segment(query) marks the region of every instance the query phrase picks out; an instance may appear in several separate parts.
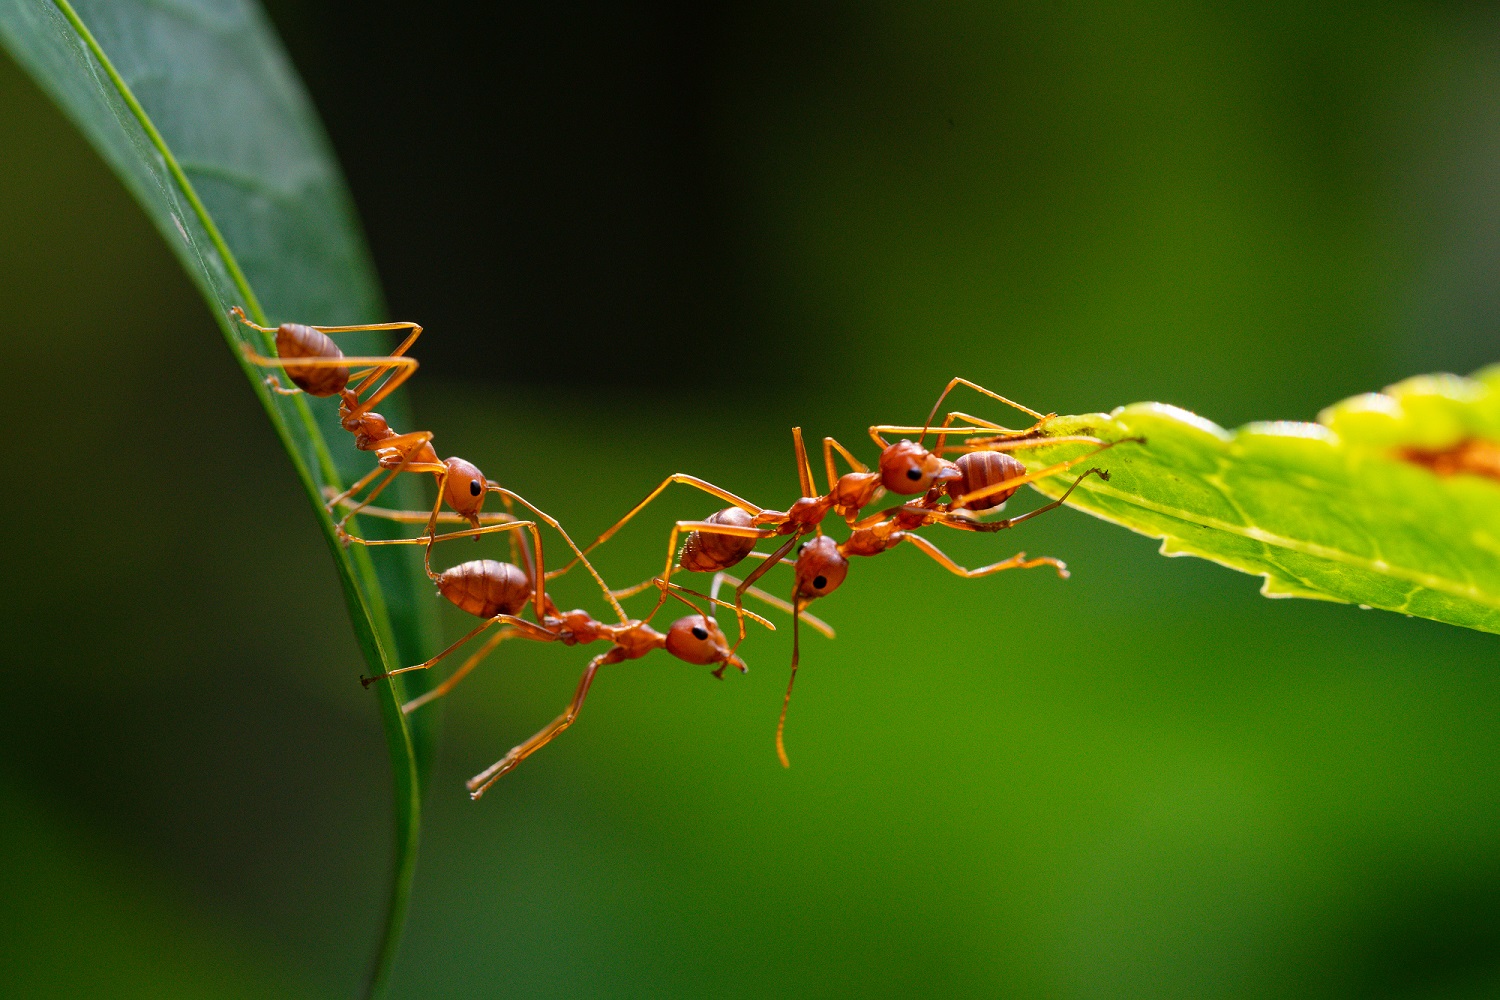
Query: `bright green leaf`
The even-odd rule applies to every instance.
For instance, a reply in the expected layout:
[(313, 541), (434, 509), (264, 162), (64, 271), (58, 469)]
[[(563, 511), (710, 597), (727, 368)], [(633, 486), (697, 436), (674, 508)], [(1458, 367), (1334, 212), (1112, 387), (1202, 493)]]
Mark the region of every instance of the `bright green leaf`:
[[(1069, 504), (1162, 541), (1164, 555), (1195, 555), (1265, 578), (1263, 594), (1353, 603), (1500, 633), (1500, 477), (1480, 471), (1442, 474), (1411, 458), (1409, 448), (1451, 457), (1464, 444), (1493, 460), (1500, 437), (1500, 366), (1467, 379), (1449, 375), (1412, 378), (1379, 394), (1361, 395), (1325, 410), (1318, 423), (1284, 422), (1251, 424), (1232, 433), (1180, 408), (1157, 403), (1131, 404), (1111, 413), (1058, 418), (1047, 426), (1050, 435), (1087, 433), (1104, 439), (1145, 438), (1145, 444), (1122, 443), (1091, 462), (1109, 470), (1109, 482), (1090, 477), (1072, 494)], [(1033, 468), (1079, 455), (1085, 445), (1061, 444), (1031, 451), (1024, 457)], [(1070, 477), (1056, 476), (1038, 486), (1048, 496), (1060, 496)]]
[[(202, 292), (304, 484), (339, 569), (356, 634), (370, 672), (382, 672), (426, 656), (426, 581), (409, 549), (342, 548), (321, 501), (322, 489), (348, 480), (370, 464), (339, 427), (334, 402), (269, 394), (263, 372), (244, 363), (240, 350), (247, 330), (228, 318), (229, 307), (240, 304), (257, 320), (345, 324), (382, 319), (379, 291), (348, 195), (316, 116), (261, 10), (248, 0), (56, 0), (0, 0), (0, 40), (72, 119), (137, 199)], [(407, 720), (398, 709), (405, 691), (391, 683), (376, 685), (395, 769), (397, 842), (390, 911), (371, 982), (372, 993), (382, 985), (394, 956), (415, 862), (422, 782), (431, 758), (432, 738), (424, 720)], [(379, 351), (383, 338), (354, 336), (341, 340), (351, 354)], [(405, 426), (398, 402), (381, 407), (397, 426)]]

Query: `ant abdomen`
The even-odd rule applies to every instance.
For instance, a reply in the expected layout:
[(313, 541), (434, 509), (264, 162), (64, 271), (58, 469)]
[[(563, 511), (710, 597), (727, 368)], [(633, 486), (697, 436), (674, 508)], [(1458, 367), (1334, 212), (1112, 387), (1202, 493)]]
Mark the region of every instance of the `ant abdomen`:
[[(1008, 453), (993, 451), (978, 451), (962, 454), (955, 463), (961, 476), (947, 487), (949, 496), (956, 498), (982, 489), (986, 487), (1025, 475), (1026, 471), (1024, 464)], [(1018, 491), (1019, 486), (965, 503), (966, 510), (980, 511), (999, 507)]]
[[(329, 337), (312, 327), (300, 324), (286, 323), (277, 328), (275, 342), (277, 355), (282, 359), (303, 358), (333, 359), (343, 357), (343, 353)], [(326, 397), (340, 393), (348, 383), (350, 373), (346, 367), (331, 367), (286, 365), (285, 371), (288, 378), (299, 388), (313, 396)]]
[[(758, 538), (695, 531), (689, 534), (683, 547), (679, 561), (680, 568), (690, 572), (714, 572), (732, 567), (745, 558), (754, 548)], [(709, 523), (738, 527), (751, 527), (752, 515), (737, 507), (730, 507), (717, 512), (706, 519)]]
[(466, 562), (450, 568), (439, 575), (437, 585), (442, 596), (461, 609), (477, 617), (488, 618), (500, 614), (515, 615), (527, 604), (533, 593), (530, 579), (524, 571), (513, 564), (487, 559)]

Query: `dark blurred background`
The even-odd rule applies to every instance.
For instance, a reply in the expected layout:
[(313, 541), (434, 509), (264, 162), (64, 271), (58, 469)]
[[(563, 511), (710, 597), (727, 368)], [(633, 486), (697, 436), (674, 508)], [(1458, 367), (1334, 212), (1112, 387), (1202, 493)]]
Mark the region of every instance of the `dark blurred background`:
[[(867, 423), (920, 419), (944, 381), (959, 373), (1040, 408), (1072, 413), (1161, 398), (1220, 421), (1313, 417), (1323, 404), (1425, 370), (1467, 371), (1499, 358), (1500, 20), (1486, 5), (899, 7), (440, 8), (277, 0), (269, 9), (327, 124), (366, 226), (393, 314), (426, 324), (412, 404), (441, 443), (592, 536), (670, 471), (691, 471), (773, 507), (795, 495), (788, 427), (859, 443)], [(841, 635), (807, 640), (784, 773), (771, 748), (789, 652), (789, 631), (752, 637), (749, 675), (720, 682), (663, 656), (603, 675), (577, 727), (473, 805), (461, 785), (565, 703), (586, 653), (513, 642), (450, 700), (396, 996), (634, 995), (1487, 996), (1500, 992), (1500, 666), (1493, 637), (1344, 606), (1260, 599), (1256, 581), (1195, 560), (1162, 560), (1149, 541), (1065, 510), (1005, 536), (940, 540), (970, 566), (1025, 549), (1068, 559), (1074, 579), (1016, 573), (965, 583), (908, 551), (862, 564), (819, 611)], [(358, 988), (373, 945), (389, 868), (389, 763), (328, 559), (292, 474), (199, 299), (119, 184), (7, 58), (0, 57), (0, 324), (7, 346), (2, 410), (15, 441), (3, 562), (11, 710), (0, 732), (0, 972), (15, 995), (348, 996)], [(602, 552), (601, 569), (621, 585), (655, 570), (668, 520), (715, 507), (684, 490)], [(571, 579), (559, 600), (589, 599)]]

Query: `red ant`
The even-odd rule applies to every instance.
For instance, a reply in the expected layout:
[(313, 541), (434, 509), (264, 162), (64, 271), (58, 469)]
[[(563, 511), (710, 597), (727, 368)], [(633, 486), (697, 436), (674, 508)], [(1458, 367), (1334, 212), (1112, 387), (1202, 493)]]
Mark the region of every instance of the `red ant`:
[[(783, 535), (792, 536), (736, 587), (736, 607), (740, 607), (743, 591), (790, 551), (801, 537), (820, 529), (826, 515), (836, 512), (854, 527), (862, 509), (887, 492), (904, 495), (929, 494), (922, 504), (931, 514), (927, 521), (965, 530), (1001, 530), (977, 526), (977, 520), (957, 512), (997, 509), (1024, 484), (1059, 473), (1116, 444), (1085, 436), (1045, 437), (1038, 433), (1055, 414), (1041, 414), (969, 381), (955, 377), (940, 394), (923, 429), (879, 425), (870, 429), (871, 436), (882, 449), (876, 472), (869, 469), (832, 437), (823, 438), (823, 457), (829, 484), (828, 492), (818, 497), (801, 429), (793, 428), (794, 448), (802, 497), (786, 511), (765, 510), (709, 482), (681, 473), (668, 477), (623, 517), (583, 550), (586, 554), (605, 542), (673, 483), (689, 485), (734, 504), (701, 521), (677, 521), (670, 534), (665, 569), (655, 580), (659, 586), (669, 583), (675, 567), (696, 573), (729, 569), (751, 554), (758, 540)], [(940, 438), (937, 454), (920, 444), (944, 399), (958, 385), (968, 386), (1034, 417), (1037, 422), (1025, 430), (1013, 431), (992, 422), (957, 412), (948, 413), (939, 435), (999, 432), (986, 439), (986, 449), (971, 449), (955, 463), (940, 456), (945, 442)], [(1091, 453), (1029, 473), (1008, 450), (1082, 441), (1098, 446)], [(917, 441), (886, 441), (881, 432), (911, 432), (922, 431)], [(850, 465), (851, 471), (840, 476), (836, 471), (835, 451)], [(970, 427), (951, 428), (953, 419), (970, 420)], [(679, 554), (676, 544), (683, 532), (688, 534)], [(649, 582), (620, 593), (639, 593)]]
[[(508, 507), (516, 501), (559, 532), (577, 557), (568, 568), (582, 560), (623, 622), (628, 619), (607, 586), (558, 522), (522, 497), (487, 479), (477, 466), (457, 456), (439, 460), (431, 444), (434, 435), (429, 430), (399, 434), (372, 407), (409, 378), (419, 363), (405, 354), (423, 330), (415, 323), (391, 323), (333, 327), (318, 327), (288, 323), (273, 330), (253, 323), (237, 305), (230, 312), (243, 324), (267, 336), (275, 335), (277, 358), (262, 357), (246, 344), (246, 358), (259, 366), (283, 368), (297, 388), (288, 391), (271, 375), (267, 382), (273, 390), (284, 395), (302, 391), (321, 397), (339, 395), (342, 426), (355, 436), (356, 448), (376, 453), (378, 467), (344, 491), (330, 498), (327, 505), (332, 511), (383, 474), (387, 477), (357, 503), (352, 504), (335, 527), (344, 543), (379, 544), (429, 544), (433, 538), (478, 536), (489, 531), (509, 529), (518, 522), (508, 514), (482, 515), (482, 506), (489, 492), (499, 493)], [(437, 479), (437, 501), (427, 521), (426, 537), (373, 541), (350, 535), (344, 528), (350, 518), (363, 511), (401, 472), (430, 473)], [(387, 357), (346, 357), (327, 333), (412, 329), (412, 333)], [(435, 535), (445, 502), (458, 517), (468, 522), (476, 530), (447, 536)], [(365, 400), (359, 398), (386, 370), (395, 372)], [(381, 516), (406, 522), (411, 512), (384, 511)], [(373, 365), (368, 372), (350, 374), (349, 365)]]
[[(479, 528), (485, 479), (475, 466), (461, 459), (439, 460), (431, 445), (434, 435), (428, 431), (396, 433), (373, 407), (407, 380), (415, 371), (419, 362), (405, 354), (423, 331), (419, 324), (403, 322), (341, 326), (312, 326), (287, 322), (274, 329), (254, 324), (237, 305), (230, 312), (243, 325), (274, 339), (276, 358), (259, 355), (250, 344), (243, 345), (246, 359), (257, 366), (283, 369), (296, 388), (286, 390), (274, 375), (267, 377), (267, 385), (278, 394), (306, 393), (319, 397), (339, 396), (341, 423), (355, 438), (356, 448), (377, 454), (378, 468), (329, 501), (329, 509), (357, 493), (384, 472), (389, 472), (388, 483), (398, 471), (423, 471), (438, 474), (440, 492), (453, 510)], [(351, 332), (366, 332), (411, 329), (412, 333), (389, 355), (381, 357), (347, 357), (328, 334)], [(342, 527), (358, 509), (357, 505), (339, 523), (340, 535), (348, 539)], [(367, 371), (350, 373), (350, 366), (371, 365)], [(365, 499), (370, 502), (386, 486), (384, 482)], [(392, 374), (375, 389), (375, 384), (386, 371)], [(360, 395), (374, 387), (370, 395), (361, 401)]]
[[(281, 368), (296, 387), (287, 390), (273, 374), (266, 378), (267, 386), (277, 394), (290, 395), (305, 392), (316, 397), (341, 396), (354, 414), (365, 413), (397, 388), (415, 372), (419, 362), (405, 354), (424, 330), (418, 323), (402, 322), (333, 326), (313, 326), (286, 322), (273, 329), (251, 322), (241, 307), (235, 306), (229, 311), (240, 323), (268, 337), (274, 337), (276, 357), (263, 357), (248, 343), (242, 344), (246, 359), (261, 368)], [(389, 331), (410, 329), (411, 333), (389, 355), (376, 357), (347, 357), (328, 334)], [(389, 376), (367, 399), (360, 401), (359, 394), (371, 388), (388, 372)], [(369, 370), (351, 373), (350, 366), (370, 365)], [(352, 390), (347, 387), (351, 380), (359, 380)]]
[[(547, 595), (532, 582), (541, 578), (542, 552), (534, 523), (522, 521), (500, 526), (500, 530), (530, 529), (533, 538), (534, 566), (531, 574), (512, 564), (488, 560), (468, 561), (437, 574), (427, 564), (427, 573), (450, 603), (486, 621), (426, 662), (361, 680), (365, 684), (407, 672), (430, 669), (481, 633), (497, 625), (502, 627), (439, 686), (402, 706), (406, 714), (448, 693), (504, 640), (514, 637), (573, 645), (604, 641), (611, 646), (588, 663), (568, 707), (551, 723), (467, 783), (472, 799), (478, 799), (493, 783), (570, 726), (580, 710), (599, 667), (639, 658), (660, 648), (686, 663), (701, 665), (718, 664), (718, 676), (730, 665), (746, 670), (715, 620), (678, 592), (703, 596), (673, 585), (671, 595), (689, 606), (695, 613), (674, 621), (665, 635), (649, 626), (656, 609), (644, 619), (624, 619), (617, 626), (599, 622), (582, 610), (560, 612)], [(536, 624), (517, 616), (528, 602), (535, 602)], [(751, 612), (745, 614), (771, 629), (773, 625)], [(712, 605), (730, 606), (709, 595)]]
[(954, 520), (954, 510), (937, 510), (920, 503), (904, 504), (856, 523), (847, 541), (839, 543), (829, 536), (820, 535), (803, 544), (793, 565), (795, 582), (791, 604), (793, 623), (793, 650), (790, 676), (777, 729), (776, 746), (781, 764), (790, 767), (783, 736), (786, 718), (800, 657), (799, 621), (809, 601), (830, 594), (845, 581), (850, 556), (875, 556), (905, 542), (913, 545), (949, 571), (967, 579), (976, 579), (1006, 570), (1053, 566), (1061, 579), (1069, 576), (1065, 563), (1050, 556), (1027, 559), (1024, 552), (993, 564), (973, 569), (964, 568), (927, 539), (914, 532), (930, 524), (946, 524), (966, 530), (991, 532), (1006, 529), (1061, 506), (1084, 479), (1093, 474), (1108, 481), (1108, 472), (1093, 467), (1078, 477), (1059, 498), (1018, 516), (991, 522)]

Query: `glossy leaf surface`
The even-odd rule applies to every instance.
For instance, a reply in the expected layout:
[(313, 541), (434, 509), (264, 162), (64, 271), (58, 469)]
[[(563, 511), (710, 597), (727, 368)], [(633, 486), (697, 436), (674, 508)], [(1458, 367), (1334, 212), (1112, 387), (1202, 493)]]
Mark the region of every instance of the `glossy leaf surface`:
[[(411, 551), (346, 548), (338, 544), (321, 495), (370, 467), (338, 425), (335, 401), (272, 395), (261, 371), (242, 358), (248, 330), (228, 317), (237, 304), (263, 325), (290, 320), (328, 325), (369, 322), (383, 318), (379, 290), (347, 192), (315, 114), (261, 10), (245, 0), (81, 0), (75, 5), (28, 0), (0, 0), (0, 40), (78, 127), (141, 204), (205, 298), (303, 482), (337, 565), (367, 672), (383, 672), (426, 655), (425, 582)], [(421, 782), (432, 753), (425, 720), (407, 720), (398, 709), (405, 692), (390, 683), (376, 686), (395, 770), (397, 834), (390, 912), (370, 988), (379, 989), (394, 955), (414, 867), (420, 819)], [(348, 354), (380, 351), (383, 337), (356, 334), (339, 339)], [(397, 399), (381, 407), (398, 427), (405, 425)], [(107, 317), (100, 317), (100, 336), (107, 335)]]

